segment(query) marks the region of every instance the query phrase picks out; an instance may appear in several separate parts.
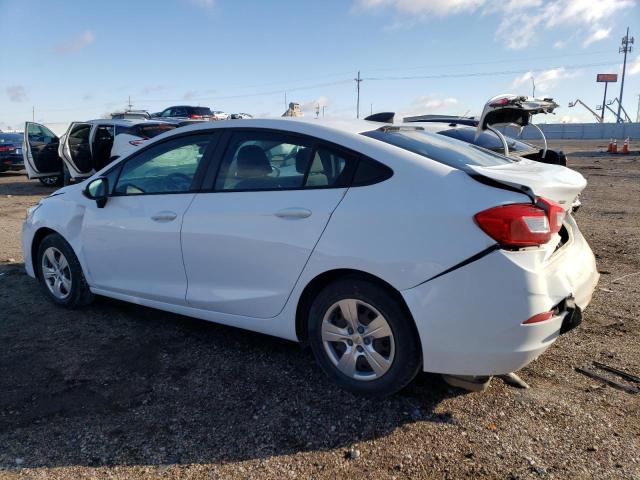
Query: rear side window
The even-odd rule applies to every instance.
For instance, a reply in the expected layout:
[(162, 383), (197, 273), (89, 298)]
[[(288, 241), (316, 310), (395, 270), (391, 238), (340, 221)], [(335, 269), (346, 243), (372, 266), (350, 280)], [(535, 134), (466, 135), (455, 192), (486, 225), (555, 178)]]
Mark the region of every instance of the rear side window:
[(384, 181), (390, 178), (394, 174), (392, 169), (372, 159), (365, 157), (361, 157), (351, 186), (361, 186), (370, 185)]
[(189, 113), (194, 115), (207, 116), (211, 116), (212, 114), (210, 108), (206, 107), (191, 107), (189, 108), (190, 112)]
[(274, 132), (245, 132), (232, 135), (224, 156), (214, 188), (219, 191), (246, 191), (344, 187), (348, 186), (357, 164), (357, 157), (345, 152), (325, 146), (315, 146), (314, 139)]
[(514, 162), (509, 158), (475, 146), (437, 134), (418, 129), (379, 129), (362, 133), (364, 135), (401, 148), (428, 158), (451, 167), (463, 170), (469, 165), (482, 166), (493, 166), (509, 164)]

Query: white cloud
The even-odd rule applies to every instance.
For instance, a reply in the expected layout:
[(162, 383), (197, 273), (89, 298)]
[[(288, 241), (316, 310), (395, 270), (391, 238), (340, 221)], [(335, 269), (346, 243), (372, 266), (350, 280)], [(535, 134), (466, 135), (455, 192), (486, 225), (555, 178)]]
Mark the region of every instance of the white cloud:
[(187, 100), (191, 100), (196, 97), (197, 93), (197, 92), (193, 90), (189, 90), (183, 95), (182, 99), (186, 101)]
[(578, 76), (580, 72), (569, 72), (563, 67), (536, 72), (530, 71), (514, 79), (510, 86), (513, 89), (523, 90), (527, 92), (531, 91), (532, 85), (532, 77), (536, 86), (536, 96), (538, 97), (550, 93), (550, 90), (563, 81)]
[(602, 40), (609, 37), (612, 28), (603, 29), (605, 28), (601, 28), (593, 31), (589, 37), (587, 37), (583, 43), (583, 47), (586, 47), (592, 43)]
[(363, 10), (391, 8), (402, 14), (418, 14), (426, 16), (431, 15), (437, 15), (441, 16), (476, 10), (476, 9), (485, 4), (486, 0), (357, 0), (356, 5)]
[(56, 45), (54, 49), (57, 53), (62, 54), (76, 52), (82, 49), (91, 44), (95, 41), (95, 34), (91, 30), (87, 30), (79, 36), (60, 43)]
[(6, 93), (9, 98), (11, 102), (22, 102), (26, 100), (27, 96), (26, 91), (24, 87), (20, 85), (13, 85), (6, 88)]
[(438, 113), (441, 114), (451, 114), (453, 115), (463, 113), (459, 111), (461, 109), (459, 100), (453, 97), (442, 97), (431, 94), (415, 98), (408, 106), (396, 114), (397, 119), (408, 116)]
[(216, 1), (217, 0), (188, 0), (190, 1), (188, 2), (197, 7), (203, 8), (209, 10), (213, 9), (215, 5)]
[(543, 30), (560, 29), (573, 35), (577, 30), (584, 38), (584, 46), (607, 37), (610, 33), (613, 20), (620, 16), (621, 11), (634, 6), (636, 0), (507, 0), (500, 2), (490, 2), (486, 0), (355, 0), (355, 11), (375, 11), (390, 10), (396, 13), (397, 18), (391, 22), (393, 27), (403, 23), (413, 24), (418, 20), (427, 20), (433, 17), (467, 13), (479, 12), (485, 15), (494, 15), (499, 17), (499, 24), (496, 30), (496, 38), (511, 49), (520, 49), (532, 45)]
[(637, 56), (633, 61), (629, 63), (628, 70), (629, 75), (635, 75), (640, 74), (640, 56)]
[(315, 110), (318, 105), (322, 110), (322, 107), (328, 107), (329, 103), (329, 98), (326, 96), (321, 96), (317, 98), (317, 99), (302, 103), (300, 106), (302, 111), (307, 112), (313, 112), (315, 115)]

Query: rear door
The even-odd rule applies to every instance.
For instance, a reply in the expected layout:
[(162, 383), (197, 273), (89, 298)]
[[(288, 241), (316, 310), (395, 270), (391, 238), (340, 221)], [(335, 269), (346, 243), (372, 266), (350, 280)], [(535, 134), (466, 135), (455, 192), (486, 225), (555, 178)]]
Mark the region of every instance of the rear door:
[(29, 178), (37, 178), (58, 175), (62, 172), (62, 159), (58, 156), (59, 139), (52, 131), (43, 125), (32, 122), (26, 122), (23, 149), (23, 154), (24, 164)]
[(71, 174), (71, 177), (82, 176), (87, 176), (93, 172), (93, 160), (91, 148), (91, 137), (92, 123), (74, 122), (70, 126), (64, 138), (63, 153), (64, 159)]
[(188, 279), (187, 302), (194, 307), (222, 313), (261, 318), (274, 317), (281, 311), (331, 215), (345, 194), (357, 159), (353, 154), (324, 146), (312, 138), (283, 132), (258, 130), (235, 131), (226, 137), (226, 149), (217, 151), (211, 167), (219, 169), (215, 179), (209, 171), (209, 191), (198, 193), (185, 215), (181, 234), (185, 267)]

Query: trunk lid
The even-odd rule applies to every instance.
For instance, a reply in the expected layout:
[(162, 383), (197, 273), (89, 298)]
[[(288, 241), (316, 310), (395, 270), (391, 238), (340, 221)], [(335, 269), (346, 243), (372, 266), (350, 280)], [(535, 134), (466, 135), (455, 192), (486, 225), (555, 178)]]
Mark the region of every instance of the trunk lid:
[(571, 208), (574, 202), (585, 187), (587, 183), (586, 179), (578, 172), (562, 166), (542, 163), (526, 159), (503, 165), (489, 166), (467, 165), (469, 169), (479, 175), (518, 189), (524, 187), (538, 197), (543, 197), (558, 203), (568, 212)]
[(550, 98), (535, 98), (510, 94), (503, 94), (491, 98), (485, 105), (477, 127), (476, 137), (491, 126), (503, 126), (514, 125), (522, 128), (530, 123), (531, 116), (540, 113), (552, 113), (559, 105)]

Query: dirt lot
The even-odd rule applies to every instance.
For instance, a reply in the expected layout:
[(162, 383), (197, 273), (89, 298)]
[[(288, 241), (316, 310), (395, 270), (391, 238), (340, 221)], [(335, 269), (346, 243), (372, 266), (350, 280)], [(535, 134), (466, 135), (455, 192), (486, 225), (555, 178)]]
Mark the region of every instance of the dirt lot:
[[(640, 275), (627, 275), (640, 272), (640, 155), (610, 157), (596, 154), (602, 142), (566, 142), (570, 165), (584, 174), (589, 181), (577, 219), (596, 254), (602, 278), (582, 327), (560, 338), (547, 353), (520, 373), (534, 388), (518, 391), (495, 379), (486, 393), (469, 394), (447, 387), (438, 376), (423, 374), (404, 392), (384, 401), (365, 400), (340, 391), (325, 379), (308, 352), (289, 342), (102, 298), (85, 310), (70, 312), (54, 307), (23, 272), (19, 241), (25, 208), (50, 191), (18, 175), (0, 174), (0, 478), (369, 478), (640, 478), (640, 396), (619, 391), (576, 373), (573, 368), (596, 360), (640, 374)], [(359, 451), (357, 458), (348, 458), (351, 447)]]

